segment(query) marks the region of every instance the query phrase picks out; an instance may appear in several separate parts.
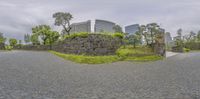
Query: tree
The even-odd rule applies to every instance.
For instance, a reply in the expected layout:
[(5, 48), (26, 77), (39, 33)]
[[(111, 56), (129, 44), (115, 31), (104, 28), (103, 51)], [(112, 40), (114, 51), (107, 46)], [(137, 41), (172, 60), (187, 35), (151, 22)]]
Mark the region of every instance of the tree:
[(122, 28), (120, 25), (115, 25), (113, 28), (116, 34), (117, 33), (123, 33)]
[(128, 40), (131, 45), (132, 43), (135, 49), (136, 47), (136, 45), (141, 44), (141, 39), (142, 41), (141, 37), (142, 38), (140, 33), (138, 32), (137, 32), (134, 34), (129, 36), (128, 39)]
[(164, 29), (160, 28), (160, 26), (156, 23), (151, 23), (146, 25), (142, 25), (139, 27), (139, 31), (138, 32), (143, 36), (147, 46), (149, 46), (153, 48), (154, 46), (153, 45), (157, 39), (161, 37), (162, 35), (163, 37), (163, 32), (165, 32)]
[(56, 31), (49, 31), (49, 33), (47, 35), (47, 40), (46, 44), (50, 45), (50, 49), (52, 49), (53, 42), (54, 44), (58, 39), (60, 36), (58, 32)]
[(24, 42), (27, 43), (31, 42), (31, 36), (29, 34), (25, 34), (24, 37)]
[(57, 26), (62, 26), (68, 35), (70, 35), (71, 26), (70, 21), (73, 17), (72, 16), (70, 13), (62, 12), (58, 12), (53, 14), (53, 18), (55, 18), (55, 23), (53, 23)]
[(190, 35), (185, 35), (184, 38), (186, 41), (186, 42), (195, 41), (196, 32), (195, 34), (192, 30), (189, 34)]
[(38, 39), (38, 35), (37, 34), (33, 34), (32, 36), (31, 34), (31, 39), (30, 39), (33, 45), (40, 45), (40, 43)]
[(6, 39), (5, 37), (4, 39), (3, 33), (0, 33), (0, 43), (5, 43)]
[(57, 41), (60, 35), (59, 34), (57, 31), (52, 31), (50, 27), (51, 26), (45, 25), (40, 25), (38, 26), (37, 26), (33, 28), (32, 29), (33, 35), (35, 35), (35, 37), (33, 37), (34, 40), (37, 44), (38, 40), (38, 37), (42, 39), (43, 45), (48, 45), (52, 46), (53, 43)]
[(139, 31), (138, 32), (144, 37), (147, 47), (149, 45), (148, 32), (146, 30), (146, 26), (145, 25), (141, 25), (139, 28)]
[(178, 35), (176, 38), (175, 44), (177, 44), (175, 45), (181, 49), (183, 48), (183, 44), (182, 35), (182, 29), (178, 29), (177, 31), (177, 35)]
[(147, 31), (149, 35), (151, 43), (151, 45), (155, 43), (155, 38), (156, 40), (155, 36), (160, 33), (160, 27), (159, 29), (160, 26), (156, 23), (149, 23), (151, 24), (147, 24), (146, 28), (147, 26)]
[(42, 39), (43, 45), (47, 45), (45, 44), (48, 38), (47, 36), (48, 34), (51, 30), (50, 26), (46, 25), (40, 25), (38, 26), (37, 26), (33, 28), (32, 29), (32, 33), (37, 35)]
[(17, 44), (17, 40), (15, 38), (11, 38), (10, 40), (9, 38), (9, 42), (10, 46), (16, 46)]

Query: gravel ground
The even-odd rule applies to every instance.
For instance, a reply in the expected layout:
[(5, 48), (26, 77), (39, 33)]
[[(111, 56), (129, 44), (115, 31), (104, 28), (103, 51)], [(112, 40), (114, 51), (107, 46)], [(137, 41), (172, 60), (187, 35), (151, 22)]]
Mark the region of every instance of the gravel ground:
[(200, 99), (200, 53), (196, 52), (193, 53), (181, 54), (171, 57), (167, 59), (154, 62), (137, 63), (129, 62), (120, 62), (109, 64), (94, 65), (78, 64), (65, 60), (47, 52), (19, 51), (14, 51), (10, 52), (0, 52), (0, 99)]

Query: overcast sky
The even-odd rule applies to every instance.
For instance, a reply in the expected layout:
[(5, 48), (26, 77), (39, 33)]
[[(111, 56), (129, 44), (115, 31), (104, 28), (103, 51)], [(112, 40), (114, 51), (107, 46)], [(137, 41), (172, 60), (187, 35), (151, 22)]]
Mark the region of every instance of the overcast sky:
[(200, 0), (0, 0), (0, 32), (4, 33), (5, 36), (11, 38), (23, 39), (23, 35), (27, 33), (31, 33), (31, 28), (36, 25), (45, 24), (52, 26), (52, 28), (59, 30), (54, 24), (54, 19), (52, 18), (52, 14), (59, 11), (64, 12), (69, 12), (73, 15), (74, 19), (71, 21), (76, 22), (98, 19), (102, 19), (112, 21), (123, 26), (139, 23), (137, 24), (145, 24), (153, 22), (157, 22), (159, 24), (168, 31), (172, 33), (173, 37), (178, 28), (183, 28), (184, 32), (188, 32), (192, 30), (196, 32), (196, 31), (200, 30)]

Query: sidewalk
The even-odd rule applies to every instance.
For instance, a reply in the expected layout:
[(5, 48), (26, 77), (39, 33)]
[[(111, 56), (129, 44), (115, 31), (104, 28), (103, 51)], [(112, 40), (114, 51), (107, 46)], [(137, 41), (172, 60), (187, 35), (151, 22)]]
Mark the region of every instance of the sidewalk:
[(170, 52), (166, 52), (166, 58), (179, 54), (180, 53)]

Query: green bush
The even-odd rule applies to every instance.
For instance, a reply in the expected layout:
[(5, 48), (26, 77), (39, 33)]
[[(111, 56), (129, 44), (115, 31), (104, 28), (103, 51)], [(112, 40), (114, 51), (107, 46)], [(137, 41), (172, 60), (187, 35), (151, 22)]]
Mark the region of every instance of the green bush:
[(124, 34), (122, 33), (115, 33), (111, 36), (115, 37), (119, 37), (117, 38), (123, 39), (124, 38)]
[(124, 46), (126, 47), (122, 47), (117, 50), (116, 53), (119, 57), (123, 57), (134, 56), (141, 56), (152, 55), (153, 53), (151, 49), (147, 47), (138, 47), (134, 48), (133, 46)]
[(184, 53), (185, 52), (189, 52), (191, 50), (188, 48), (183, 48)]
[(6, 45), (5, 48), (5, 50), (12, 50), (14, 48), (12, 46)]
[(74, 33), (70, 35), (66, 35), (65, 38), (72, 38), (81, 37), (85, 38), (88, 37), (89, 33), (83, 32), (79, 32), (81, 33)]
[(119, 60), (119, 57), (115, 56), (116, 55), (110, 56), (91, 56), (81, 55), (69, 54), (65, 54), (53, 51), (48, 51), (56, 55), (65, 59), (79, 63), (94, 64), (95, 64), (110, 63), (115, 62)]
[(118, 49), (116, 52), (117, 56), (124, 58), (128, 56), (133, 53), (133, 51), (129, 49)]
[(117, 37), (121, 39), (125, 38), (124, 37), (124, 34), (122, 33), (89, 33), (85, 32), (81, 32), (79, 33), (74, 33), (70, 35), (66, 35), (65, 34), (64, 39), (73, 38), (80, 37), (84, 38), (88, 37), (89, 34), (95, 34), (108, 35), (114, 37), (114, 38)]

